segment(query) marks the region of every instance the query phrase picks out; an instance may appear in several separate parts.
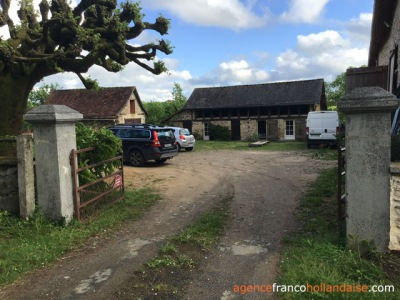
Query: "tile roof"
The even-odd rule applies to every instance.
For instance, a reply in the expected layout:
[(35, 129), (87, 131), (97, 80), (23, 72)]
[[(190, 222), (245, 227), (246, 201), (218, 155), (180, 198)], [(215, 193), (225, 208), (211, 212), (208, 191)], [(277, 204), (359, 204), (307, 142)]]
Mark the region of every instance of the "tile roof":
[(183, 109), (227, 108), (254, 107), (288, 105), (296, 105), (319, 104), (322, 100), (325, 101), (325, 91), (323, 79), (308, 80), (270, 83), (253, 85), (244, 85), (220, 87), (202, 88), (196, 88), (190, 96), (187, 103)]
[(83, 114), (84, 118), (116, 118), (120, 112), (131, 98), (132, 93), (134, 93), (139, 104), (144, 112), (146, 113), (143, 107), (139, 96), (135, 87), (113, 87), (109, 88), (102, 88), (99, 90), (75, 89), (65, 90), (58, 90), (52, 91), (47, 99), (47, 104), (52, 104), (65, 105)]

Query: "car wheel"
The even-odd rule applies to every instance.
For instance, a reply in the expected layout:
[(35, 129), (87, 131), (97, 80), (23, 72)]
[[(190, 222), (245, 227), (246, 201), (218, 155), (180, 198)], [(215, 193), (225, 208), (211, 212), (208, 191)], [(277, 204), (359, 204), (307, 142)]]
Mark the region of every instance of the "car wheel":
[(188, 147), (184, 149), (187, 151), (192, 151), (193, 149), (193, 147)]
[(131, 165), (136, 167), (144, 165), (145, 161), (143, 156), (141, 152), (138, 150), (132, 150), (129, 154), (129, 161)]
[(158, 164), (161, 164), (167, 161), (167, 158), (165, 158), (156, 160), (154, 161)]
[(179, 143), (177, 143), (178, 153), (181, 149), (181, 147)]

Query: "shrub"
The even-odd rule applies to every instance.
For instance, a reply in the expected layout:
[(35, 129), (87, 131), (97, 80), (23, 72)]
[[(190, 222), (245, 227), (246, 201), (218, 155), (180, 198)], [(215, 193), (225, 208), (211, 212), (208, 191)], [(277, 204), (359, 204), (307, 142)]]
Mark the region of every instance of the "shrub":
[(258, 141), (258, 135), (259, 134), (255, 133), (254, 134), (247, 136), (245, 140), (247, 141), (245, 142), (254, 142)]
[[(80, 149), (94, 147), (95, 151), (84, 152), (79, 155), (78, 164), (79, 167), (83, 167), (116, 157), (122, 153), (122, 145), (121, 140), (114, 136), (110, 130), (104, 128), (98, 129), (94, 129), (81, 123), (76, 123), (76, 132), (77, 148)], [(79, 174), (81, 182), (89, 182), (99, 178), (103, 177), (103, 174), (108, 175), (114, 172), (114, 168), (119, 167), (119, 161), (114, 161), (114, 162), (102, 165), (83, 172)]]
[(224, 141), (231, 140), (231, 132), (229, 128), (221, 125), (210, 124), (209, 131), (210, 129), (210, 140), (222, 140)]

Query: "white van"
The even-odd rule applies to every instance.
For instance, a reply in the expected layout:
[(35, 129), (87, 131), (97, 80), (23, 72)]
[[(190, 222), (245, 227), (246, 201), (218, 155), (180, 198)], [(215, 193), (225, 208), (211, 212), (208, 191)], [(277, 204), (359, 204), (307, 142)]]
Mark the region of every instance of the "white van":
[(327, 144), (331, 147), (335, 147), (337, 143), (336, 136), (339, 132), (339, 119), (337, 111), (315, 111), (308, 113), (307, 121), (306, 125), (307, 143), (308, 149), (313, 145)]

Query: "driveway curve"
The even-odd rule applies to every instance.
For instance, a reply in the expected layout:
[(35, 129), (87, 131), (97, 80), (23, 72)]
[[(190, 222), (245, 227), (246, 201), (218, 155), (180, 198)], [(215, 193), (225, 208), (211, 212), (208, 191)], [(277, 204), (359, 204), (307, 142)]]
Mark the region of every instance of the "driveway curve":
[(280, 252), (284, 236), (297, 227), (294, 216), (298, 197), (318, 175), (322, 170), (336, 166), (334, 161), (319, 160), (313, 159), (311, 151), (270, 152), (250, 149), (246, 151), (227, 150), (200, 152), (181, 152), (178, 156), (162, 165), (150, 163), (141, 168), (125, 167), (124, 173), (126, 188), (135, 188), (147, 185), (155, 187), (163, 198), (150, 209), (142, 220), (126, 222), (123, 228), (103, 237), (91, 239), (86, 247), (69, 253), (50, 266), (24, 275), (20, 280), (0, 290), (0, 299), (116, 299), (117, 288), (131, 278), (131, 274), (149, 259), (157, 255), (158, 250), (165, 240), (187, 226), (199, 215), (208, 211), (221, 199), (229, 199), (229, 220), (218, 244), (213, 247), (208, 255), (193, 273), (191, 284), (185, 287), (184, 299), (265, 299), (274, 298), (272, 294), (252, 293), (244, 295), (234, 292), (234, 285), (263, 284), (274, 284), (279, 273)]

